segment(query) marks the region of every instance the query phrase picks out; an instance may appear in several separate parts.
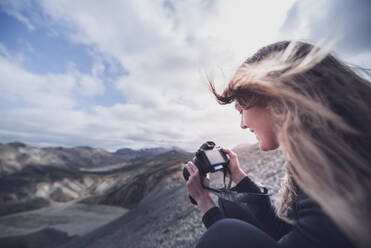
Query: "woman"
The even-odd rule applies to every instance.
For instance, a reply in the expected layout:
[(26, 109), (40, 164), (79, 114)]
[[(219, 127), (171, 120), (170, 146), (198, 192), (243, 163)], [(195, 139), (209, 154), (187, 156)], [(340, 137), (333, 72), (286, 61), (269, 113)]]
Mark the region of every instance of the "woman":
[(227, 148), (223, 150), (229, 155), (232, 179), (236, 186), (233, 190), (254, 195), (258, 207), (251, 207), (250, 217), (235, 214), (222, 204), (218, 208), (210, 197), (209, 192), (200, 187), (198, 170), (190, 161), (186, 166), (191, 175), (187, 183), (188, 192), (195, 199), (204, 215), (202, 220), (208, 229), (198, 243), (199, 247), (371, 247), (371, 118), (369, 106), (371, 106), (371, 83), (356, 73), (325, 50), (307, 43), (282, 41), (272, 44), (261, 49), (253, 56), (245, 61), (236, 72), (221, 95), (217, 93), (212, 82), (210, 82), (211, 89), (220, 104), (228, 104), (234, 102), (236, 110), (241, 113), (241, 128), (250, 130), (256, 134), (261, 150), (282, 149), (285, 159), (286, 176), (281, 186), (281, 199), (277, 212), (270, 204), (268, 197), (240, 168), (237, 155)]

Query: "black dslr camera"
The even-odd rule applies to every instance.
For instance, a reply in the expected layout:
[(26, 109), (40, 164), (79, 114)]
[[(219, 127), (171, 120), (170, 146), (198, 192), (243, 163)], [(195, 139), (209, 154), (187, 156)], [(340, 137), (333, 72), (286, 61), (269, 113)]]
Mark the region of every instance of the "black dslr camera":
[[(219, 148), (215, 148), (215, 143), (211, 141), (208, 141), (201, 145), (201, 146), (196, 153), (192, 161), (198, 169), (200, 174), (201, 183), (202, 187), (208, 190), (215, 191), (215, 190), (208, 187), (204, 186), (203, 181), (207, 173), (211, 173), (219, 171), (223, 171), (224, 173), (229, 172), (229, 159), (226, 154)], [(188, 180), (190, 175), (186, 167), (183, 167), (183, 175), (186, 181)], [(190, 197), (192, 204), (196, 204), (193, 198)]]
[[(207, 173), (211, 173), (216, 172), (221, 170), (225, 170), (229, 163), (229, 160), (225, 153), (219, 148), (214, 149), (215, 147), (215, 143), (211, 141), (208, 141), (201, 145), (201, 146), (196, 153), (194, 158), (191, 161), (195, 164), (199, 171), (201, 176), (205, 177)], [(187, 181), (190, 175), (187, 169), (183, 168), (183, 175)]]

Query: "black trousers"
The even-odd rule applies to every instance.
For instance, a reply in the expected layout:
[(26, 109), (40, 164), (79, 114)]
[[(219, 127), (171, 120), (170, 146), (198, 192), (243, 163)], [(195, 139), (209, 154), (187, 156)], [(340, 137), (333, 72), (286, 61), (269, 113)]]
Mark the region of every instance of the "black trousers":
[(209, 247), (217, 248), (228, 247), (238, 248), (242, 247), (247, 248), (279, 248), (280, 246), (275, 240), (261, 230), (254, 226), (246, 222), (236, 219), (222, 219), (213, 224), (204, 234), (200, 239), (196, 247), (198, 248)]

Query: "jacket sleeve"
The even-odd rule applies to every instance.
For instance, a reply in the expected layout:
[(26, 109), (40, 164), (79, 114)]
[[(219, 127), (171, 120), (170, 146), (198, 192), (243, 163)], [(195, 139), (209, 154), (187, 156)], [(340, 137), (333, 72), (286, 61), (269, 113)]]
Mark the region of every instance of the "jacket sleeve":
[(214, 207), (209, 210), (203, 215), (202, 220), (204, 224), (207, 229), (213, 224), (219, 220), (223, 218), (223, 216), (219, 208), (218, 207)]
[(253, 182), (249, 177), (245, 177), (239, 184), (232, 188), (233, 191), (240, 193), (248, 193), (241, 203), (246, 207), (242, 207), (234, 202), (232, 202), (219, 198), (219, 208), (216, 207), (208, 211), (203, 217), (203, 222), (207, 228), (217, 221), (223, 218), (234, 218), (239, 219), (254, 225), (261, 229), (276, 240), (278, 240), (292, 229), (292, 226), (282, 220), (276, 215), (274, 207), (270, 203), (269, 195), (262, 192), (260, 187)]

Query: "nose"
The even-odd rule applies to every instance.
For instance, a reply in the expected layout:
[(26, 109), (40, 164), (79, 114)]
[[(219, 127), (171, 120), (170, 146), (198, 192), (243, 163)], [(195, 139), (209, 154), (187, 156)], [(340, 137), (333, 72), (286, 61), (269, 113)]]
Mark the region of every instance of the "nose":
[(240, 127), (243, 129), (245, 129), (249, 127), (245, 124), (243, 116), (241, 116), (241, 118)]

